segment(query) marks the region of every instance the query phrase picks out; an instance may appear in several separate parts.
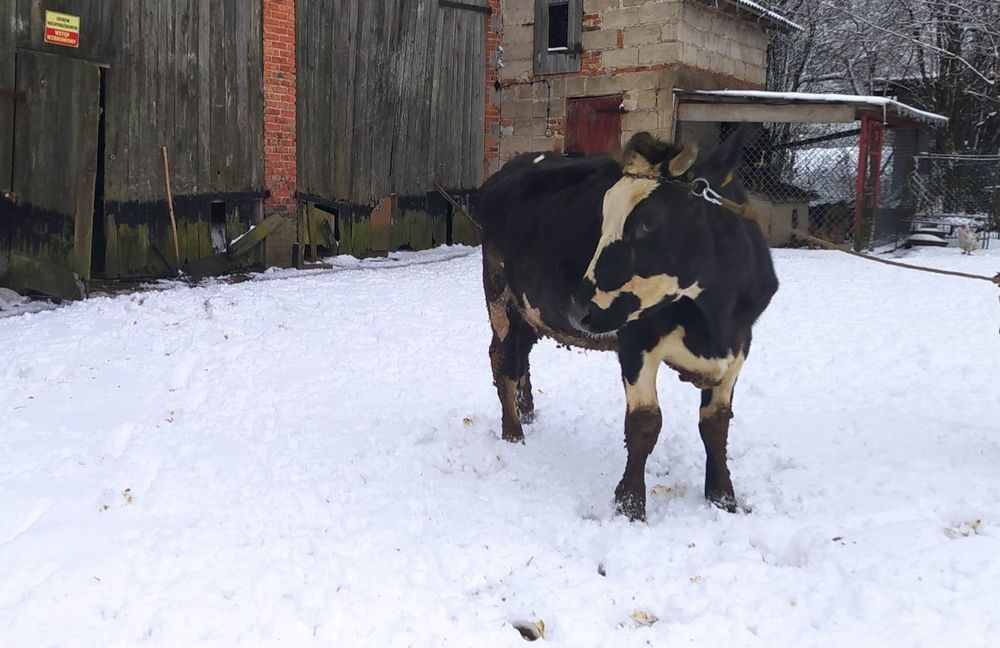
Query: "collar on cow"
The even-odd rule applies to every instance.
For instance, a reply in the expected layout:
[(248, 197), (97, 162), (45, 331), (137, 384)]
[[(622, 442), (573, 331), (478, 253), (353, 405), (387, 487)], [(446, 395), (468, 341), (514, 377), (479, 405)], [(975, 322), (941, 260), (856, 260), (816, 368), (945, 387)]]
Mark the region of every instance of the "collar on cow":
[(684, 181), (659, 174), (645, 174), (624, 172), (624, 176), (629, 177), (654, 180), (675, 184), (689, 188), (693, 196), (715, 205), (720, 206), (743, 218), (753, 220), (748, 203), (734, 201), (724, 197), (714, 190), (708, 180), (702, 177), (689, 181)]

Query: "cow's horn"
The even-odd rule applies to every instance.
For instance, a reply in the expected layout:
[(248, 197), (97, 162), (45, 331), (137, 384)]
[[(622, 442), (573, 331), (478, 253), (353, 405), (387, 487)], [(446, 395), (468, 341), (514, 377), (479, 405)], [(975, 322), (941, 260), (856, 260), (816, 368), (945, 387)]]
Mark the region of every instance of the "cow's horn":
[(689, 143), (684, 145), (683, 150), (670, 160), (668, 168), (670, 175), (676, 177), (682, 175), (690, 169), (696, 160), (698, 155), (698, 147), (696, 143)]

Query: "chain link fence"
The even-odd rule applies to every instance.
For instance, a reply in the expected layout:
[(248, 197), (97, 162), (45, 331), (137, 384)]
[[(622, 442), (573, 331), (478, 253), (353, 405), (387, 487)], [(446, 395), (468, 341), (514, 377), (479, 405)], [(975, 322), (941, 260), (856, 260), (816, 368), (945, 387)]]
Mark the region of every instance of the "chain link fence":
[[(741, 176), (753, 210), (769, 244), (774, 247), (798, 247), (810, 245), (800, 236), (805, 233), (841, 246), (854, 244), (855, 221), (861, 130), (849, 124), (809, 124), (763, 123), (751, 125)], [(884, 250), (913, 245), (953, 245), (958, 226), (965, 223), (980, 236), (980, 247), (988, 247), (992, 236), (995, 240), (1000, 229), (1000, 156), (931, 155), (921, 152), (930, 146), (928, 131), (916, 128), (887, 128), (884, 133), (879, 170), (879, 195), (870, 228), (862, 237), (867, 248)], [(679, 123), (680, 142), (697, 141), (703, 150), (712, 150), (736, 125), (683, 121)]]
[[(793, 124), (761, 124), (749, 148), (742, 178), (767, 239), (773, 247), (796, 247), (804, 244), (798, 234), (803, 233), (840, 245), (853, 241), (860, 143), (860, 129), (838, 126)], [(892, 238), (895, 233), (892, 197), (895, 193), (891, 134), (886, 132), (886, 149), (881, 162), (881, 197), (874, 225), (874, 241), (879, 242)]]
[(914, 155), (914, 167), (909, 178), (909, 189), (911, 214), (900, 220), (898, 240), (901, 245), (948, 245), (956, 238), (958, 227), (965, 224), (978, 236), (980, 248), (988, 248), (992, 239), (1000, 238), (1000, 155), (925, 154)]

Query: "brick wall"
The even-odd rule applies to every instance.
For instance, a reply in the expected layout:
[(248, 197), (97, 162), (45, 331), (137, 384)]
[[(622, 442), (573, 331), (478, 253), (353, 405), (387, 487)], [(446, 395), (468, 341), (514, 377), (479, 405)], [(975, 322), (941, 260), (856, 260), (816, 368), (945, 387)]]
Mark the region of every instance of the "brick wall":
[(487, 20), (486, 32), (487, 36), (486, 51), (486, 90), (484, 156), (484, 177), (488, 177), (499, 168), (501, 155), (500, 132), (500, 96), (495, 87), (500, 75), (498, 64), (500, 60), (503, 28), (503, 0), (490, 0), (491, 14)]
[(294, 217), (297, 211), (295, 195), (297, 186), (296, 139), (296, 59), (295, 0), (263, 0), (263, 24), (264, 126), (264, 169), (265, 183), (271, 194), (265, 202), (264, 208), (265, 216), (279, 214)]
[(533, 2), (506, 0), (503, 4), (502, 42), (504, 67), (500, 70), (501, 98), (499, 109), (501, 162), (524, 150), (563, 150), (566, 125), (566, 99), (576, 97), (622, 94), (624, 111), (622, 118), (623, 140), (642, 130), (666, 139), (673, 137), (673, 87), (700, 88), (763, 88), (767, 38), (765, 30), (754, 21), (734, 16), (713, 6), (689, 0), (584, 0), (581, 72), (540, 76), (533, 75)]

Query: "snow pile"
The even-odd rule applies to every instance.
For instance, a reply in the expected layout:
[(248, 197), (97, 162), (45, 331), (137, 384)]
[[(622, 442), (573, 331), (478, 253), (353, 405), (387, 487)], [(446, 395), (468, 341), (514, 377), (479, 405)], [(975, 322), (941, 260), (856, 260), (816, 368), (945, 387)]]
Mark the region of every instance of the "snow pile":
[(32, 313), (55, 308), (55, 305), (48, 301), (31, 300), (10, 289), (6, 288), (0, 287), (0, 319), (26, 313)]
[[(733, 516), (709, 507), (700, 495), (705, 458), (697, 431), (698, 393), (664, 369), (660, 383), (665, 428), (648, 467), (649, 523), (634, 525), (612, 515), (612, 492), (624, 466), (624, 401), (616, 359), (610, 354), (570, 352), (542, 342), (531, 356), (539, 419), (526, 429), (526, 446), (499, 442), (499, 409), (486, 355), (489, 339), (478, 252), (448, 250), (398, 260), (399, 264), (465, 254), (442, 262), (372, 270), (373, 261), (325, 272), (278, 271), (235, 286), (219, 283), (92, 300), (53, 311), (0, 319), (0, 635), (5, 646), (271, 646), (523, 646), (516, 623), (543, 622), (546, 646), (996, 645), (1000, 630), (994, 595), (1000, 575), (1000, 362), (996, 289), (989, 284), (884, 267), (834, 253), (782, 250), (775, 255), (782, 288), (755, 331), (754, 348), (737, 388), (730, 454), (737, 493), (753, 513)], [(1000, 268), (1000, 251), (966, 257), (944, 248), (912, 255), (917, 261), (989, 275)]]

